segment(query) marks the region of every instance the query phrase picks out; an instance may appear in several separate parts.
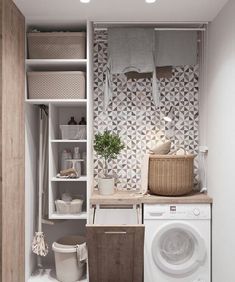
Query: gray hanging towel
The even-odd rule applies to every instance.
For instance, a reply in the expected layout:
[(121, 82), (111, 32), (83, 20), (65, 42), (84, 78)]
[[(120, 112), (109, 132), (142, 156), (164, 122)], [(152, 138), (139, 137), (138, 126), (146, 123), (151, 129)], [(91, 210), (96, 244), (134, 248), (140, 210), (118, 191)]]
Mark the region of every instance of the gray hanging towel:
[(174, 66), (193, 65), (197, 64), (197, 31), (157, 31), (155, 39), (156, 39), (156, 55), (155, 60), (158, 66)]
[(112, 81), (112, 74), (123, 74), (127, 72), (134, 71), (141, 73), (145, 73), (152, 72), (152, 92), (153, 98), (155, 105), (159, 106), (159, 99), (160, 95), (158, 82), (156, 76), (156, 71), (154, 59), (155, 39), (154, 29), (146, 28), (109, 28), (108, 31), (108, 61), (107, 68), (104, 91), (104, 108), (106, 109), (110, 100), (113, 96)]

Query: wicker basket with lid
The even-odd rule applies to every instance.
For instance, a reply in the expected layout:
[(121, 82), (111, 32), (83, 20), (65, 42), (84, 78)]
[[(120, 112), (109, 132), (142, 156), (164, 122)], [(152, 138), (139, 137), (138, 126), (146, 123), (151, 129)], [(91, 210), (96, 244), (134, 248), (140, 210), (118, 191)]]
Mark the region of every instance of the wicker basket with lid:
[(193, 186), (193, 177), (194, 159), (195, 155), (150, 155), (149, 164), (149, 176), (148, 174), (149, 189), (151, 193), (164, 196), (179, 196), (183, 195), (188, 194), (192, 192)]

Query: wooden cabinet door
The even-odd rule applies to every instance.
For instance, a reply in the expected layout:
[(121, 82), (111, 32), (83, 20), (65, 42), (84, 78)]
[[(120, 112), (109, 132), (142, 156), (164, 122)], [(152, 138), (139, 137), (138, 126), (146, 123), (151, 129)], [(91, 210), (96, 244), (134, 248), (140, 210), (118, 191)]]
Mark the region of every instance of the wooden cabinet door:
[(25, 179), (24, 162), (24, 137), (25, 139), (24, 130), (25, 123), (24, 116), (25, 72), (25, 24), (24, 17), (14, 4), (12, 0), (0, 0), (0, 15), (1, 19), (0, 30), (1, 69), (0, 74), (1, 85), (0, 90), (0, 169), (0, 264), (0, 281), (5, 282), (25, 282), (24, 274), (25, 232), (24, 233), (25, 224), (24, 217), (25, 201), (24, 203), (25, 194), (24, 177)]
[(88, 225), (87, 228), (88, 256), (89, 278), (89, 282), (143, 282), (143, 259), (144, 237), (144, 225), (128, 226), (106, 226)]

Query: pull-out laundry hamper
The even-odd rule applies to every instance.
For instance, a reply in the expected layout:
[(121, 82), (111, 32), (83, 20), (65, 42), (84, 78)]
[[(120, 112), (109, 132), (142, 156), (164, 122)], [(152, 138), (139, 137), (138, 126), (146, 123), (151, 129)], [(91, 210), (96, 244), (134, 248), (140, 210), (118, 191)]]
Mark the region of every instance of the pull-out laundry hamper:
[(66, 71), (62, 72), (56, 71), (58, 72), (47, 71), (49, 72), (27, 72), (28, 83), (28, 87), (29, 99), (85, 99), (85, 72), (77, 71)]
[(52, 248), (54, 252), (55, 256), (55, 260), (56, 270), (57, 279), (62, 282), (73, 282), (78, 281), (85, 275), (86, 267), (86, 262), (80, 262), (78, 253), (77, 252), (78, 248), (77, 247), (82, 244), (86, 242), (85, 237), (81, 236), (68, 236), (60, 239), (56, 242), (53, 243)]

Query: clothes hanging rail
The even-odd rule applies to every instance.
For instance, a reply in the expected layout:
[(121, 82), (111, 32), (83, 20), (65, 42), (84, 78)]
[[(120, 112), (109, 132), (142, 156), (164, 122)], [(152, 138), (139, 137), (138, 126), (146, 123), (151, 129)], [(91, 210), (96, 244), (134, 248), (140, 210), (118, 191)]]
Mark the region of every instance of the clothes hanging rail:
[[(155, 31), (206, 31), (206, 28), (154, 28)], [(109, 28), (103, 28), (95, 27), (95, 30), (105, 31)], [(147, 26), (146, 28), (148, 28)]]
[[(205, 26), (207, 23), (201, 25), (201, 27), (188, 27), (190, 28), (182, 27), (155, 27), (154, 30), (157, 31), (198, 31), (205, 32), (207, 30)], [(94, 30), (99, 31), (107, 31), (108, 29), (108, 27), (94, 27)], [(99, 39), (96, 41), (101, 42), (107, 42), (107, 40), (105, 39)], [(141, 23), (141, 27), (145, 28), (151, 28), (151, 26), (145, 25), (147, 26), (143, 26)], [(114, 24), (111, 25), (110, 23), (108, 24), (110, 28), (114, 26), (119, 26)], [(131, 27), (134, 27), (132, 24)], [(200, 39), (197, 41), (200, 42)], [(123, 24), (122, 22), (122, 26), (123, 28)], [(103, 23), (102, 24), (103, 26)]]
[[(155, 30), (167, 30), (172, 31), (170, 30), (175, 31), (173, 30), (178, 31), (206, 31), (206, 28), (167, 28), (161, 27), (157, 28), (157, 27), (153, 29)], [(95, 27), (95, 30), (105, 31), (109, 29), (106, 27)]]
[(153, 28), (157, 31), (165, 30), (172, 31), (206, 31), (207, 29), (208, 22), (174, 22), (176, 23), (168, 22), (94, 22), (94, 29), (97, 30), (107, 30), (108, 28), (117, 27), (130, 27)]

